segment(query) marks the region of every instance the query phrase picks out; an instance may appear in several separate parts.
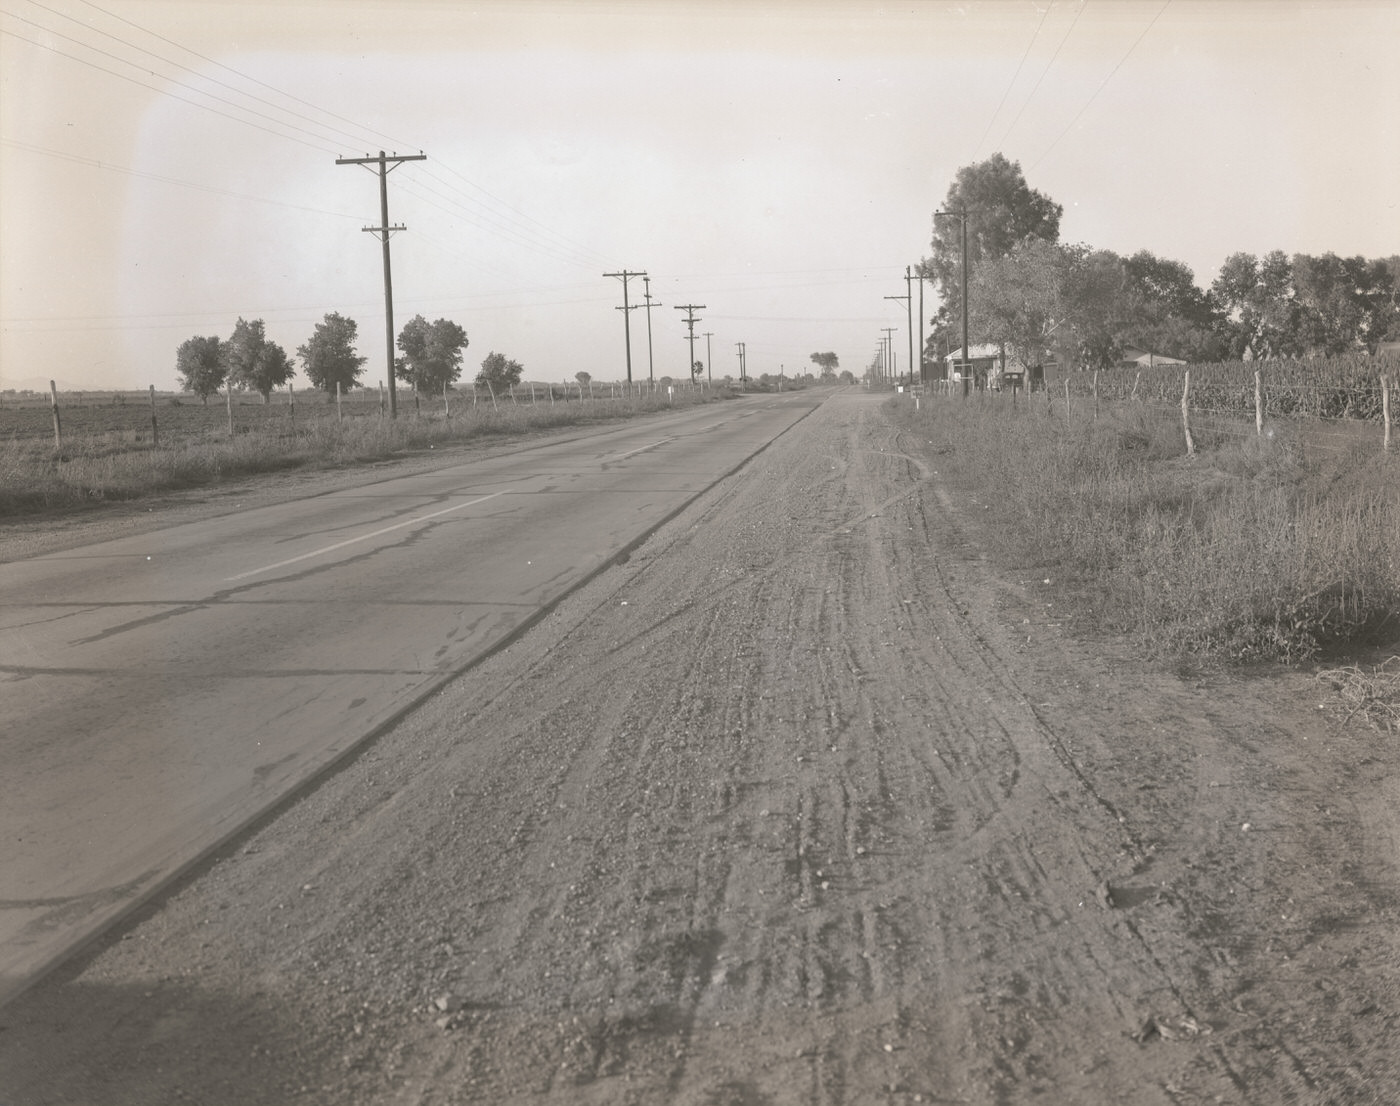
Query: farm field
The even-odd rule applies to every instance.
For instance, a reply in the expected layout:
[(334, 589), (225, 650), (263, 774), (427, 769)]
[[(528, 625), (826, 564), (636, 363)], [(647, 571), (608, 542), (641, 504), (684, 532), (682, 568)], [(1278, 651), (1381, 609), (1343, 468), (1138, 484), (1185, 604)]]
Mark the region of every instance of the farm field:
[(229, 847), (161, 903), (0, 1012), (0, 1081), (12, 1102), (611, 1103), (1381, 1103), (1400, 1095), (1393, 1041), (1400, 1022), (1400, 744), (1308, 667), (1162, 667), (1086, 617), (1095, 599), (1064, 563), (1031, 555), (943, 427), (875, 397), (840, 393), (562, 604), (548, 620), (442, 692), (333, 778)]

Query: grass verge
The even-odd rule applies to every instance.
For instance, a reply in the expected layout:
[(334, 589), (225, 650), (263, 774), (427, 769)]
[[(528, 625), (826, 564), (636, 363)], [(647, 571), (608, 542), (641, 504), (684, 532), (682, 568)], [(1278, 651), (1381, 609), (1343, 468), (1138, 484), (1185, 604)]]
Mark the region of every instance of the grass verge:
[(485, 404), (456, 410), (450, 416), (383, 418), (363, 416), (341, 421), (327, 416), (260, 426), (178, 435), (163, 434), (161, 448), (114, 433), (70, 437), (60, 455), (41, 439), (0, 440), (0, 520), (88, 506), (106, 501), (131, 500), (163, 492), (212, 485), (231, 479), (293, 469), (326, 469), (381, 460), (437, 445), (459, 444), (492, 436), (522, 436), (545, 430), (615, 421), (730, 397), (728, 392), (719, 390), (656, 396), (533, 405)]
[(1236, 661), (1279, 660), (1290, 662), (1400, 641), (1400, 458), (1382, 454), (1374, 427), (1359, 428), (1366, 439), (1338, 448), (1334, 429), (1323, 444), (1307, 423), (1275, 425), (1262, 437), (1251, 426), (1219, 424), (1197, 438), (1197, 453), (1186, 454), (1179, 421), (1159, 409), (1128, 403), (1093, 412), (993, 395), (982, 397), (929, 397), (916, 411), (904, 400), (893, 407), (894, 418), (922, 436), (938, 456), (940, 473), (983, 503), (1012, 538), (1015, 556), (1039, 564), (1054, 564), (1093, 594), (1093, 619), (1102, 628), (1133, 633), (1149, 656)]

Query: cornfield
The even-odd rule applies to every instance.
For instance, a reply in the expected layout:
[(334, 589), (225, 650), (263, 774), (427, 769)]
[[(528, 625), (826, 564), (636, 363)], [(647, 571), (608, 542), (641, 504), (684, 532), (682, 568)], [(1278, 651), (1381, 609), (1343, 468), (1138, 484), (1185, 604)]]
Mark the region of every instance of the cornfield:
[(1253, 417), (1255, 410), (1255, 372), (1259, 373), (1270, 417), (1371, 420), (1383, 418), (1382, 375), (1390, 376), (1393, 418), (1400, 383), (1400, 360), (1356, 354), (1330, 358), (1160, 366), (1144, 370), (1122, 369), (1096, 373), (1072, 373), (1066, 377), (1071, 395), (1097, 395), (1102, 400), (1140, 399), (1152, 403), (1179, 404), (1182, 398), (1184, 369), (1190, 370), (1190, 405), (1193, 410), (1231, 416)]

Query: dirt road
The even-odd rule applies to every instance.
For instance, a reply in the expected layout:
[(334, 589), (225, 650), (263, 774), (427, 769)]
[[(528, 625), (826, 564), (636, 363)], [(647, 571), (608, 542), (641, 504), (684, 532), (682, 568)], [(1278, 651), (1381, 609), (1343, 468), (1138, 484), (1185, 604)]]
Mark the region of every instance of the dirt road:
[(108, 943), (0, 1011), (0, 1103), (696, 1103), (1387, 1103), (1400, 1095), (1400, 748), (1317, 709), (1326, 690), (1306, 673), (1180, 678), (1138, 665), (1109, 642), (1079, 643), (1065, 631), (1051, 570), (996, 567), (977, 501), (938, 476), (936, 445), (895, 430), (876, 398), (839, 394), (514, 645), (453, 685), (333, 779), (240, 842)]

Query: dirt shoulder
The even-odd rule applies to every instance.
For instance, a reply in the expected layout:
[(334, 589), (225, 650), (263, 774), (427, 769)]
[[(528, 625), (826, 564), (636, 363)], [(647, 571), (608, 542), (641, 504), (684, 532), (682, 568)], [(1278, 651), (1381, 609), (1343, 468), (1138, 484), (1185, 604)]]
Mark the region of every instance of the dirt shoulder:
[(1183, 678), (1150, 670), (1111, 643), (1072, 638), (1053, 577), (1039, 567), (998, 568), (978, 500), (940, 480), (935, 445), (895, 431), (876, 400), (839, 395), (655, 535), (625, 563), (595, 579), (522, 640), (451, 686), (329, 782), (244, 839), (107, 943), (0, 1011), (0, 1099), (9, 1103), (864, 1103), (868, 1102), (1381, 1103), (1400, 1097), (1400, 747), (1318, 709), (1323, 688), (1306, 672)]

